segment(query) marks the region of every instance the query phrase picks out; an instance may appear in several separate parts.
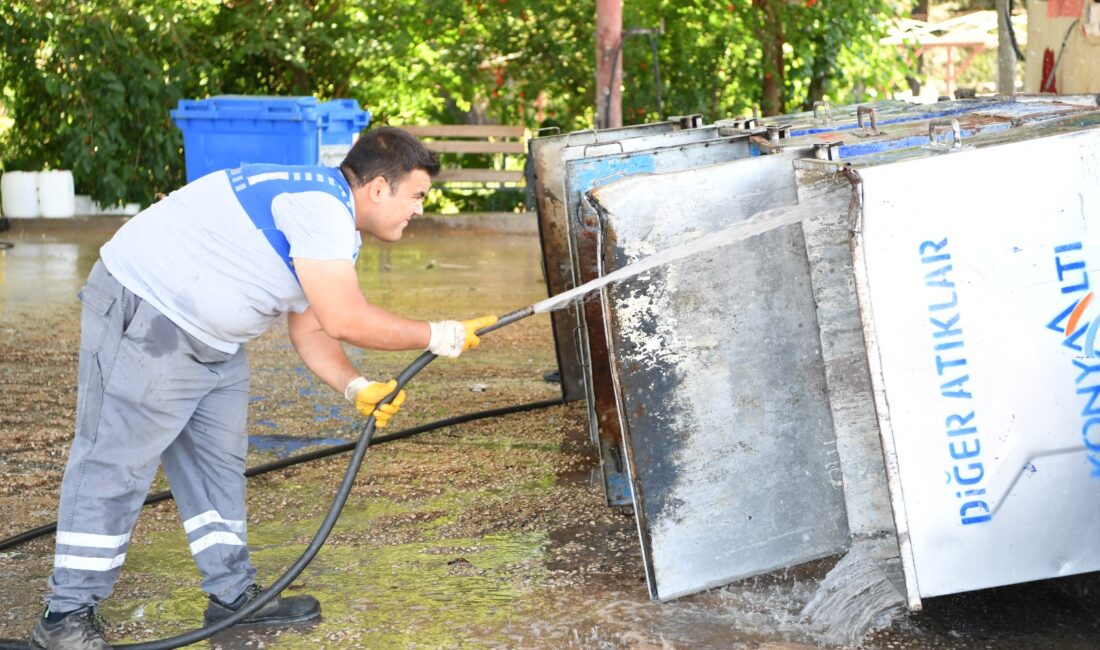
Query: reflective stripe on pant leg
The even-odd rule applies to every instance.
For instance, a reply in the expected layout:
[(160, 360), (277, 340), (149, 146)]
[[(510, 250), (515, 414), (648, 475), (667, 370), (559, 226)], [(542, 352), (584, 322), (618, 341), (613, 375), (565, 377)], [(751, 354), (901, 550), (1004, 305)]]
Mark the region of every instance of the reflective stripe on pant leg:
[[(244, 468), (247, 445), (247, 411), (249, 395), (249, 368), (243, 348), (226, 361), (209, 363), (205, 366), (219, 378), (216, 388), (203, 398), (181, 434), (162, 455), (162, 462), (173, 491), (195, 563), (203, 577), (202, 588), (225, 602), (231, 601), (253, 582), (255, 571), (251, 564), (247, 548)], [(201, 358), (216, 358), (210, 351), (199, 348)]]

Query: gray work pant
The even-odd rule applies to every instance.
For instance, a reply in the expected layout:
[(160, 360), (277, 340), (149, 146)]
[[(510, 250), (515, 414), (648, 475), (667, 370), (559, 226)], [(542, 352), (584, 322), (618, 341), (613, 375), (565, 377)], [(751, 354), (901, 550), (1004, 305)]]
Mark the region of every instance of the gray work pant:
[(62, 484), (57, 530), (55, 561), (48, 600), (51, 611), (63, 612), (97, 604), (109, 595), (126, 555), (132, 529), (160, 462), (164, 467), (186, 532), (191, 551), (202, 577), (202, 589), (228, 602), (235, 599), (254, 579), (246, 545), (245, 481), (246, 425), (250, 372), (243, 348), (233, 355), (218, 351), (193, 338), (148, 304), (123, 287), (97, 262), (79, 295), (82, 305), (76, 431)]

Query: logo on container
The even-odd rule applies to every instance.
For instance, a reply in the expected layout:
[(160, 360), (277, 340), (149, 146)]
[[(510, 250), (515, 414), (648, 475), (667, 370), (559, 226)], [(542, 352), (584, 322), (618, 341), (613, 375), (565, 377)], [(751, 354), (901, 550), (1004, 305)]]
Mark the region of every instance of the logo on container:
[(1096, 350), (1096, 339), (1100, 326), (1100, 315), (1089, 318), (1095, 310), (1089, 309), (1095, 298), (1090, 286), (1083, 245), (1080, 241), (1056, 246), (1054, 250), (1054, 262), (1061, 294), (1068, 296), (1068, 304), (1047, 324), (1047, 328), (1061, 335), (1062, 344), (1077, 353), (1072, 359), (1075, 375), (1075, 392), (1082, 405), (1080, 416), (1082, 422), (1080, 431), (1093, 477), (1100, 478), (1100, 357)]

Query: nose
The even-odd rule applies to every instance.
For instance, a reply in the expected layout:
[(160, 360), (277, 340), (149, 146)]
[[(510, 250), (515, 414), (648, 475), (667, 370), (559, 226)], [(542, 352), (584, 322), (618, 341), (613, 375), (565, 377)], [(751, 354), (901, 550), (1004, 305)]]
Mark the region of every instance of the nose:
[(421, 198), (414, 201), (414, 214), (423, 216), (423, 199)]

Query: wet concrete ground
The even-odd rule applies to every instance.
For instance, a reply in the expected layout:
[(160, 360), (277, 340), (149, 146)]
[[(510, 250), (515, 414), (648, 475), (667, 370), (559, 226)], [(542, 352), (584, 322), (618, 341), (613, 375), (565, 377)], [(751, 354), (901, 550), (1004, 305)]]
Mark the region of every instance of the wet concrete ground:
[[(273, 630), (234, 629), (205, 644), (219, 648), (807, 648), (827, 646), (822, 631), (804, 622), (799, 614), (836, 557), (659, 605), (649, 600), (632, 514), (604, 506), (581, 403), (460, 425), (371, 449), (337, 527), (317, 559), (288, 591), (318, 595), (325, 613), (319, 623)], [(105, 218), (70, 222), (15, 222), (16, 230), (0, 236), (16, 245), (0, 252), (0, 539), (52, 521), (74, 416), (78, 307), (73, 295), (119, 220)], [(519, 233), (451, 229), (418, 224), (396, 245), (365, 244), (358, 269), (370, 299), (401, 314), (419, 318), (465, 317), (513, 310), (544, 298), (537, 237), (531, 228)], [(1100, 648), (1100, 607), (1094, 575), (925, 600), (924, 612), (901, 617), (862, 643), (864, 648)], [(438, 360), (412, 382), (408, 402), (391, 427), (400, 429), (467, 412), (553, 398), (561, 394), (541, 376), (556, 364), (548, 316), (527, 319), (485, 337), (482, 348), (455, 361)], [(199, 624), (205, 604), (173, 504), (165, 501), (142, 512), (116, 592), (103, 608), (115, 643), (148, 640), (186, 632)], [(248, 464), (356, 438), (361, 422), (352, 410), (303, 370), (279, 325), (248, 347), (254, 374), (250, 434), (255, 439)], [(348, 461), (345, 454), (250, 479), (248, 539), (262, 581), (269, 583), (302, 552), (320, 522)], [(52, 560), (52, 536), (0, 552), (0, 637), (26, 638), (39, 612)], [(352, 352), (369, 378), (393, 376), (417, 355)]]

